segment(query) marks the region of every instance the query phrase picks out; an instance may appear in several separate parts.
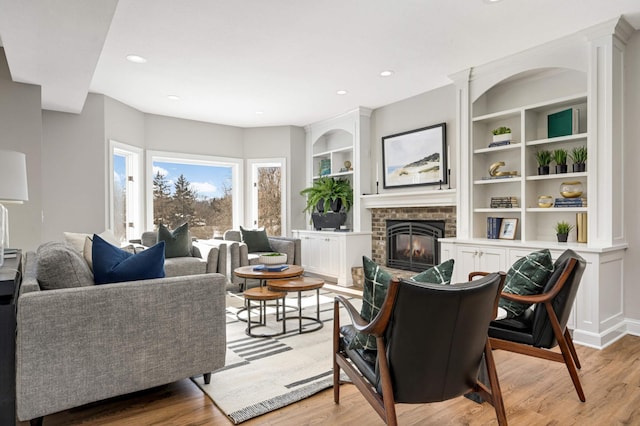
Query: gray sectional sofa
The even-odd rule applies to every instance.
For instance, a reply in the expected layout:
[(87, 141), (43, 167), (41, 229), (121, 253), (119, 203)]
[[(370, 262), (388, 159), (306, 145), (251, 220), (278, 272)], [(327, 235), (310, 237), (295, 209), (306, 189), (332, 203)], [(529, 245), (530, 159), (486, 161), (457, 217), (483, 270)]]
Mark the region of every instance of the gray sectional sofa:
[(53, 262), (43, 262), (45, 247), (37, 253), (30, 252), (25, 255), (24, 274), (17, 302), (16, 391), (17, 417), (22, 421), (33, 420), (37, 423), (43, 416), (92, 402), (204, 374), (207, 382), (211, 372), (224, 366), (226, 346), (225, 311), (225, 276), (215, 273), (96, 285), (89, 281), (92, 275), (81, 255), (64, 243), (47, 245), (46, 250), (58, 250)]

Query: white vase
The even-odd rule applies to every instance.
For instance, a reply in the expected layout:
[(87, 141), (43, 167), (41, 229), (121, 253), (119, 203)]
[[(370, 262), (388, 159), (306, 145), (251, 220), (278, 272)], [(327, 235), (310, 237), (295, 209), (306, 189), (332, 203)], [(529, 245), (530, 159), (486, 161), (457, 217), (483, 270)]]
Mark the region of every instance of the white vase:
[(259, 259), (259, 263), (269, 265), (281, 264), (285, 264), (287, 260), (287, 255), (282, 253), (276, 256), (272, 255), (260, 255)]
[(506, 134), (493, 135), (493, 142), (510, 141), (512, 136), (512, 134), (510, 133), (504, 133)]

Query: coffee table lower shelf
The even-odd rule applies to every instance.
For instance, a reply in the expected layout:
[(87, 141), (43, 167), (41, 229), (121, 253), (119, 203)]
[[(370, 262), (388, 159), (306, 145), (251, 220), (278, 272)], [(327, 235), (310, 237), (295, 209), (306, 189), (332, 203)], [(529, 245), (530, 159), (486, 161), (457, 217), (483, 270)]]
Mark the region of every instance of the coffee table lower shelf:
[[(266, 280), (267, 288), (276, 292), (280, 292), (286, 295), (289, 292), (297, 292), (297, 305), (298, 315), (294, 317), (283, 318), (283, 322), (294, 319), (298, 319), (298, 330), (299, 334), (307, 333), (319, 330), (323, 327), (323, 323), (320, 319), (320, 290), (324, 285), (324, 281), (318, 278), (306, 277), (296, 277), (298, 278), (271, 280)], [(316, 317), (302, 316), (301, 292), (305, 291), (310, 291), (316, 289)], [(303, 319), (316, 324), (315, 327), (303, 330)], [(285, 308), (292, 307), (287, 305)], [(307, 327), (309, 324), (305, 324)]]

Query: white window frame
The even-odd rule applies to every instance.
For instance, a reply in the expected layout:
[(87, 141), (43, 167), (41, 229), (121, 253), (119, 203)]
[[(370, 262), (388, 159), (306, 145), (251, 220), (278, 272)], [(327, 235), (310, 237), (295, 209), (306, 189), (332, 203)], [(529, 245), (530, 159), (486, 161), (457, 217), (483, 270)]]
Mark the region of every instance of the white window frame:
[(147, 229), (153, 229), (153, 165), (154, 161), (212, 166), (232, 167), (232, 213), (233, 229), (238, 229), (242, 221), (242, 217), (244, 204), (243, 199), (244, 195), (243, 186), (243, 160), (237, 158), (190, 154), (166, 151), (147, 151), (146, 164), (147, 168), (146, 173), (146, 178), (147, 186), (146, 197), (147, 213), (146, 217)]
[(287, 189), (286, 158), (282, 157), (281, 158), (247, 159), (247, 172), (251, 174), (247, 178), (251, 187), (250, 212), (249, 222), (253, 228), (259, 217), (258, 210), (258, 192), (257, 188), (258, 172), (258, 168), (271, 167), (279, 167), (281, 170), (281, 230), (283, 236), (286, 236), (288, 232), (288, 218), (286, 206), (287, 206)]
[[(133, 181), (127, 179), (126, 184), (126, 203), (127, 207), (126, 214), (126, 240), (139, 238), (144, 229), (144, 207), (142, 203), (143, 197), (143, 185), (144, 179), (142, 175), (143, 167), (143, 156), (144, 150), (138, 147), (113, 140), (109, 140), (107, 189), (109, 212), (106, 225), (107, 229), (113, 230), (115, 226), (115, 207), (113, 202), (114, 196), (114, 166), (113, 159), (114, 155), (124, 156), (126, 159), (127, 176), (133, 176)], [(129, 223), (133, 223), (133, 227), (128, 226)]]

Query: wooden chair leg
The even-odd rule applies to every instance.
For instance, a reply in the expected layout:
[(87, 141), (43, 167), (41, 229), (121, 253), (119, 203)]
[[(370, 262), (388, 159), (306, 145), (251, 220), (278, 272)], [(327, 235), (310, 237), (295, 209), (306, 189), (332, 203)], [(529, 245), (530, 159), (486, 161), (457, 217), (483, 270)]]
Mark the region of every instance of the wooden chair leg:
[(490, 385), (491, 395), (491, 402), (495, 410), (499, 426), (507, 426), (507, 422), (505, 409), (494, 360), (491, 345), (489, 339), (487, 339), (485, 346), (484, 358)]
[(572, 337), (569, 331), (569, 329), (565, 329), (565, 331), (564, 335), (567, 342), (567, 346), (568, 346), (575, 363), (577, 369), (581, 369), (581, 365), (576, 351), (573, 342)]
[(339, 403), (340, 384), (339, 380), (340, 374), (340, 368), (338, 364), (336, 359), (339, 349), (339, 337), (340, 339), (339, 331), (340, 327), (339, 320), (339, 304), (336, 300), (334, 303), (334, 312), (333, 345), (333, 352), (332, 356), (333, 364), (333, 384), (334, 402)]
[(43, 417), (39, 417), (30, 420), (30, 426), (42, 426), (43, 424)]

